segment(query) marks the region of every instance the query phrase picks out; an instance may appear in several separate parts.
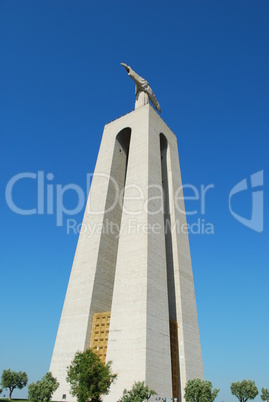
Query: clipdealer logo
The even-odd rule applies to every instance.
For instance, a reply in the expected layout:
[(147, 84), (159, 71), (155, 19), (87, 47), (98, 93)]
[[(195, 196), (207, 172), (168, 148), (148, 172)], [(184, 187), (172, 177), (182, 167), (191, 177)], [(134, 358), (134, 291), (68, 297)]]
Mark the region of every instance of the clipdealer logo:
[[(120, 189), (115, 179), (104, 174), (87, 174), (86, 183), (86, 191), (76, 184), (70, 183), (65, 185), (53, 183), (54, 177), (52, 173), (45, 174), (42, 170), (36, 173), (25, 172), (14, 175), (7, 183), (5, 194), (7, 206), (15, 213), (21, 215), (56, 215), (56, 226), (64, 226), (65, 217), (74, 216), (84, 209), (87, 195), (90, 189), (92, 181), (98, 180), (104, 190), (113, 187), (114, 200), (109, 203), (109, 210), (106, 205), (105, 201), (101, 202), (94, 197), (90, 197), (87, 203), (86, 214), (95, 216), (107, 214), (119, 204), (124, 213), (133, 217), (146, 212), (150, 215), (155, 215), (161, 212), (165, 213), (164, 208), (165, 201), (162, 186), (156, 185), (150, 185), (145, 190), (133, 184)], [(230, 214), (240, 223), (250, 229), (259, 233), (263, 232), (264, 222), (264, 200), (263, 181), (264, 171), (260, 170), (250, 176), (250, 186), (246, 178), (242, 180), (233, 187), (228, 196)], [(178, 214), (187, 216), (194, 215), (198, 218), (191, 226), (183, 220), (180, 228), (181, 232), (186, 231), (193, 234), (214, 234), (214, 224), (205, 220), (206, 210), (205, 205), (208, 197), (207, 192), (215, 188), (214, 184), (202, 185), (198, 188), (190, 184), (186, 184), (176, 190), (173, 203)], [(15, 188), (19, 182), (24, 185), (25, 181), (31, 180), (36, 187), (35, 208), (21, 208), (19, 199), (15, 200)], [(232, 204), (233, 199), (242, 192), (247, 192), (251, 197), (251, 217), (247, 218), (234, 211)], [(84, 223), (80, 224), (74, 219), (67, 219), (67, 232), (77, 234), (81, 231), (85, 230)], [(72, 193), (71, 197), (76, 198), (76, 205), (72, 208), (67, 208), (68, 193)], [(183, 197), (183, 190), (188, 194)], [(186, 210), (183, 203), (188, 204)], [(149, 194), (154, 194), (151, 198)]]
[[(264, 192), (261, 188), (263, 185), (264, 171), (260, 170), (250, 176), (250, 189), (248, 186), (247, 180), (246, 178), (241, 181), (234, 186), (229, 195), (229, 208), (232, 215), (235, 219), (245, 226), (259, 233), (263, 232), (264, 226)], [(231, 201), (234, 196), (246, 191), (251, 191), (251, 218), (249, 219), (238, 214), (234, 212), (231, 205)]]

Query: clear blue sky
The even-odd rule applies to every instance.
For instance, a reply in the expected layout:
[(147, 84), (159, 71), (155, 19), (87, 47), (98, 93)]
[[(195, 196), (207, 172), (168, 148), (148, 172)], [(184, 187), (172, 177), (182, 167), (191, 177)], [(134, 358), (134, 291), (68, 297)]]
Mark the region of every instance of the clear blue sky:
[[(5, 189), (12, 176), (23, 172), (53, 174), (53, 180), (45, 179), (45, 186), (50, 183), (55, 194), (56, 185), (78, 184), (86, 191), (86, 173), (93, 173), (104, 125), (134, 109), (134, 86), (119, 63), (125, 62), (150, 81), (162, 108), (162, 117), (177, 135), (183, 182), (197, 186), (214, 184), (207, 194), (205, 214), (201, 214), (199, 201), (186, 201), (186, 209), (199, 211), (187, 220), (194, 224), (199, 218), (214, 226), (214, 235), (191, 234), (190, 238), (205, 377), (222, 390), (216, 401), (233, 401), (229, 388), (231, 382), (245, 378), (255, 380), (258, 387), (269, 387), (269, 318), (268, 284), (269, 278), (268, 194), (269, 102), (269, 2), (244, 0), (111, 1), (61, 0), (0, 0), (0, 55), (1, 211), (2, 233), (1, 237), (0, 346), (0, 373), (5, 368), (27, 371), (30, 382), (40, 379), (48, 370), (78, 236), (73, 233), (67, 234), (66, 224), (69, 217), (64, 217), (63, 227), (56, 227), (56, 214), (22, 216), (11, 211), (5, 200)], [(258, 189), (264, 192), (264, 229), (262, 233), (248, 228), (233, 217), (229, 210), (229, 193), (236, 184), (246, 178), (249, 186), (251, 174), (264, 170), (264, 185)], [(37, 195), (36, 180), (20, 180), (14, 187), (13, 200), (20, 208), (35, 209)], [(248, 190), (233, 196), (232, 207), (235, 213), (251, 219), (252, 192)], [(75, 208), (77, 197), (70, 191), (64, 198), (66, 208)], [(26, 391), (15, 392), (13, 396), (27, 396)], [(71, 218), (82, 221), (82, 212)]]

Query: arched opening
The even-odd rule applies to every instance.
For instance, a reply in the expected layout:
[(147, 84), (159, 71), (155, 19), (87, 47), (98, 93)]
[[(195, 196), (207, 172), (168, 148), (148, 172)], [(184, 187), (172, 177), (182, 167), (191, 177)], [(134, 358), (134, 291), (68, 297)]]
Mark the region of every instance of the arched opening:
[[(105, 363), (110, 321), (110, 316), (114, 286), (117, 257), (122, 215), (122, 202), (127, 172), (129, 151), (131, 136), (131, 128), (125, 128), (120, 131), (116, 137), (114, 147), (106, 202), (99, 248), (95, 281), (98, 282), (98, 286), (94, 286), (92, 300), (94, 300), (94, 306), (92, 306), (91, 333), (90, 345)], [(102, 320), (103, 329), (100, 331), (100, 320)]]
[(128, 164), (129, 152), (131, 136), (131, 129), (129, 128), (125, 128), (119, 132), (116, 138), (116, 140), (115, 149), (117, 145), (119, 148), (119, 152), (124, 154), (121, 162), (122, 166), (122, 168), (124, 171), (124, 181), (123, 186), (125, 186), (127, 171)]
[(168, 170), (169, 146), (167, 139), (164, 134), (160, 133), (160, 145), (161, 165), (162, 179), (163, 201), (164, 230), (165, 234), (165, 243), (166, 259), (167, 277), (168, 295), (169, 315), (170, 337), (171, 364), (172, 370), (172, 376), (173, 398), (179, 398), (180, 381), (179, 370), (178, 336), (178, 330), (176, 306), (175, 284), (174, 271), (173, 248), (172, 241), (170, 209), (169, 182)]

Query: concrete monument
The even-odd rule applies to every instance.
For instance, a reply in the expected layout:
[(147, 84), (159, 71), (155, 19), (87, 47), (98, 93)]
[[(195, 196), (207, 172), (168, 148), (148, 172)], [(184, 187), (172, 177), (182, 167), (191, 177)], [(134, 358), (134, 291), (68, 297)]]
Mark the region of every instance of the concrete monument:
[[(60, 402), (65, 394), (67, 401), (73, 401), (66, 379), (66, 369), (77, 352), (92, 347), (103, 361), (112, 360), (112, 369), (118, 377), (109, 394), (102, 399), (106, 402), (115, 402), (119, 400), (125, 388), (130, 389), (135, 381), (143, 381), (161, 397), (177, 398), (184, 402), (184, 388), (187, 381), (193, 378), (203, 378), (203, 371), (193, 278), (188, 236), (186, 232), (186, 222), (184, 200), (177, 194), (182, 185), (176, 137), (148, 102), (136, 103), (135, 110), (105, 126), (94, 175), (83, 220), (84, 227), (90, 227), (92, 231), (84, 231), (80, 233), (51, 363), (50, 370), (61, 384), (52, 399)], [(136, 83), (136, 93), (146, 92), (156, 108), (160, 110), (157, 100), (147, 82), (140, 77), (129, 67), (124, 65), (129, 75)]]

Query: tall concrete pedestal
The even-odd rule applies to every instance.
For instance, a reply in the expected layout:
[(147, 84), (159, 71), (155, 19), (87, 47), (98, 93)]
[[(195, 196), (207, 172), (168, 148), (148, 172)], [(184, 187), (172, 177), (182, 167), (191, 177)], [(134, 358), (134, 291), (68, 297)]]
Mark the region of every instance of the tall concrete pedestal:
[(60, 402), (65, 393), (67, 401), (76, 400), (69, 393), (69, 386), (66, 382), (66, 368), (72, 360), (76, 352), (92, 347), (104, 361), (112, 360), (112, 371), (118, 373), (118, 377), (109, 394), (102, 399), (106, 402), (115, 402), (121, 397), (124, 388), (130, 389), (135, 381), (143, 381), (161, 397), (176, 397), (183, 401), (184, 388), (187, 380), (193, 378), (203, 378), (203, 371), (193, 278), (184, 206), (176, 137), (156, 112), (147, 104), (105, 126), (101, 145), (83, 221), (84, 231), (80, 234), (51, 363), (50, 371), (58, 378), (60, 385), (52, 399)]

